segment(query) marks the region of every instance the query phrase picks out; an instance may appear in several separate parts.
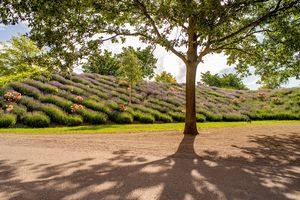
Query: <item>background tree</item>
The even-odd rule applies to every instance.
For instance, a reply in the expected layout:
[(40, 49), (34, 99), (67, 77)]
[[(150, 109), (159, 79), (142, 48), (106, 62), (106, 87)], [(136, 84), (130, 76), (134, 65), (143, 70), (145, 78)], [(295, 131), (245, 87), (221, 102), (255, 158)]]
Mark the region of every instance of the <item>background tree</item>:
[(120, 63), (118, 58), (110, 52), (106, 50), (104, 50), (104, 52), (99, 51), (101, 50), (95, 50), (92, 55), (91, 54), (88, 60), (86, 64), (85, 62), (82, 67), (83, 67), (84, 72), (101, 74), (102, 75), (110, 75), (117, 76), (118, 70), (120, 67)]
[(130, 51), (134, 53), (142, 64), (142, 74), (143, 78), (147, 78), (151, 79), (154, 75), (154, 69), (156, 69), (156, 66), (157, 60), (154, 56), (153, 51), (154, 49), (150, 46), (147, 47), (143, 49), (141, 48), (134, 49), (132, 46), (130, 46), (126, 48), (122, 48), (122, 52), (119, 54), (114, 55), (113, 53), (106, 50), (104, 50), (103, 54), (100, 49), (95, 50), (88, 58), (88, 62), (83, 64), (84, 73), (85, 72), (89, 72), (96, 73), (104, 75), (109, 75), (118, 76), (118, 70), (120, 66), (120, 58), (122, 58), (125, 53), (125, 52)]
[(3, 86), (9, 82), (18, 80), (23, 79), (40, 73), (53, 72), (53, 66), (51, 62), (51, 59), (43, 55), (43, 51), (39, 48), (28, 38), (24, 36), (14, 37), (7, 43), (2, 43), (2, 47), (0, 50), (0, 86)]
[(157, 59), (155, 58), (153, 53), (154, 49), (153, 47), (149, 46), (143, 49), (139, 47), (140, 48), (134, 49), (132, 46), (128, 46), (130, 47), (122, 48), (123, 51), (117, 56), (119, 57), (123, 57), (124, 54), (129, 51), (133, 52), (139, 60), (141, 64), (142, 70), (142, 77), (145, 78), (149, 78), (149, 79), (153, 78), (154, 74), (154, 70), (156, 69)]
[(129, 48), (129, 49), (124, 50), (122, 55), (120, 59), (120, 68), (118, 69), (118, 73), (120, 77), (121, 77), (128, 82), (129, 86), (129, 104), (131, 104), (132, 98), (132, 89), (136, 84), (137, 83), (142, 80), (143, 76), (143, 69), (141, 61), (140, 61), (136, 55), (134, 50)]
[[(278, 51), (276, 46), (278, 41), (284, 43), (286, 39), (298, 42), (299, 24), (300, 0), (266, 0), (262, 1), (252, 0), (233, 0), (229, 1), (221, 0), (205, 0), (201, 1), (191, 0), (164, 0), (160, 1), (152, 0), (121, 0), (117, 1), (105, 0), (92, 0), (84, 1), (72, 0), (55, 2), (48, 0), (35, 1), (3, 0), (0, 13), (2, 22), (6, 24), (19, 22), (21, 20), (27, 20), (31, 29), (30, 33), (31, 37), (42, 45), (51, 46), (51, 52), (79, 52), (83, 54), (109, 40), (116, 41), (124, 41), (126, 36), (136, 36), (143, 42), (164, 47), (180, 58), (186, 66), (186, 101), (185, 134), (198, 134), (196, 123), (195, 96), (195, 84), (197, 67), (203, 60), (204, 56), (213, 53), (224, 53), (229, 56), (229, 64), (237, 64), (238, 72), (245, 73), (250, 66), (257, 67), (256, 73), (263, 78), (272, 75), (273, 71), (281, 71), (280, 75), (287, 76), (300, 76), (299, 61), (295, 61), (299, 51), (299, 45), (289, 45), (281, 44)], [(293, 31), (297, 34), (287, 34), (288, 31)], [(279, 61), (274, 67), (270, 64)], [(280, 37), (285, 35), (289, 37)]]
[(155, 76), (155, 80), (156, 82), (169, 83), (177, 83), (176, 78), (172, 76), (172, 74), (166, 71), (164, 71), (160, 74), (158, 74)]
[(213, 86), (223, 88), (229, 88), (242, 90), (243, 89), (247, 89), (245, 85), (243, 83), (241, 79), (242, 78), (239, 78), (237, 74), (230, 74), (232, 73), (220, 75), (216, 74), (214, 75), (209, 72), (211, 71), (208, 71), (204, 73), (201, 73), (201, 81), (204, 85), (209, 86)]

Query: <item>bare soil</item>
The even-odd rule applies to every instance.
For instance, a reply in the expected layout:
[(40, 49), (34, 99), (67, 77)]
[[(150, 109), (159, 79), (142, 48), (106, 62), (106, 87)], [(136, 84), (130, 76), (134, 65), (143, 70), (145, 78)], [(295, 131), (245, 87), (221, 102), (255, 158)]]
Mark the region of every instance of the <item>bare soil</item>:
[(186, 136), (177, 132), (97, 134), (55, 135), (6, 134), (0, 135), (0, 199), (45, 199), (54, 200), (61, 199), (65, 200), (76, 199), (106, 199), (110, 200), (119, 199), (146, 200), (159, 199), (163, 200), (218, 199), (266, 199), (270, 200), (283, 199), (300, 199), (300, 124), (277, 124), (279, 125), (249, 126), (201, 130), (199, 136)]

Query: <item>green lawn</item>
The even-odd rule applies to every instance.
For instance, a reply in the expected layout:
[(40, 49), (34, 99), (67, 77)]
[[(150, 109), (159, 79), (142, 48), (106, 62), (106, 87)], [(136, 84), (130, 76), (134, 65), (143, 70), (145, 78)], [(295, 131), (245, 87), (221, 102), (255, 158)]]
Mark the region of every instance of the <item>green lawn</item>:
[[(111, 125), (86, 126), (72, 127), (41, 128), (4, 128), (0, 129), (0, 134), (68, 134), (91, 133), (107, 133), (130, 132), (140, 132), (163, 131), (182, 131), (185, 123), (168, 123), (166, 124), (137, 124), (119, 125), (115, 124)], [(216, 122), (198, 123), (198, 129), (216, 128), (242, 126), (265, 125), (285, 123), (300, 123), (300, 121), (253, 121), (252, 123), (244, 122)]]

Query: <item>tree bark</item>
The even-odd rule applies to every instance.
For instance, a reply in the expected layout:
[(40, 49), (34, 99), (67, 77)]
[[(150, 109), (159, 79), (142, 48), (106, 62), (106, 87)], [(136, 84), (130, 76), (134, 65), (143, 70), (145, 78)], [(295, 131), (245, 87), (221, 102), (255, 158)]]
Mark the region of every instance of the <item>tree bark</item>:
[(186, 108), (185, 123), (184, 134), (197, 135), (198, 133), (196, 121), (196, 102), (195, 88), (196, 78), (197, 64), (187, 64), (186, 67)]

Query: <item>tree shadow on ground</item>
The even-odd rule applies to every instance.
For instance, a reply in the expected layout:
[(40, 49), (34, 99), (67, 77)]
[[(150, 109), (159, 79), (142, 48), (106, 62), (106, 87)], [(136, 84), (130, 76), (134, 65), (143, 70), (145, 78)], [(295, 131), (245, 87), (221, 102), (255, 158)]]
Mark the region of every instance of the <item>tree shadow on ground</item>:
[[(57, 165), (44, 164), (31, 166), (30, 170), (40, 175), (32, 181), (24, 181), (16, 175), (19, 168), (26, 164), (24, 160), (17, 163), (11, 163), (7, 160), (0, 160), (0, 198), (4, 193), (10, 199), (113, 199), (159, 199), (163, 200), (170, 199), (174, 200), (195, 199), (296, 199), (299, 194), (300, 176), (300, 164), (299, 160), (300, 152), (300, 138), (299, 133), (289, 133), (289, 134), (271, 137), (262, 135), (248, 138), (254, 145), (250, 147), (234, 147), (243, 152), (243, 156), (236, 157), (232, 156), (220, 157), (218, 152), (206, 151), (204, 156), (198, 156), (194, 149), (195, 137), (186, 135), (180, 143), (176, 152), (165, 158), (149, 162), (145, 157), (131, 155), (125, 150), (114, 152), (114, 156), (107, 161), (96, 164), (86, 164), (95, 158), (87, 158)], [(65, 175), (66, 170), (72, 170)]]

